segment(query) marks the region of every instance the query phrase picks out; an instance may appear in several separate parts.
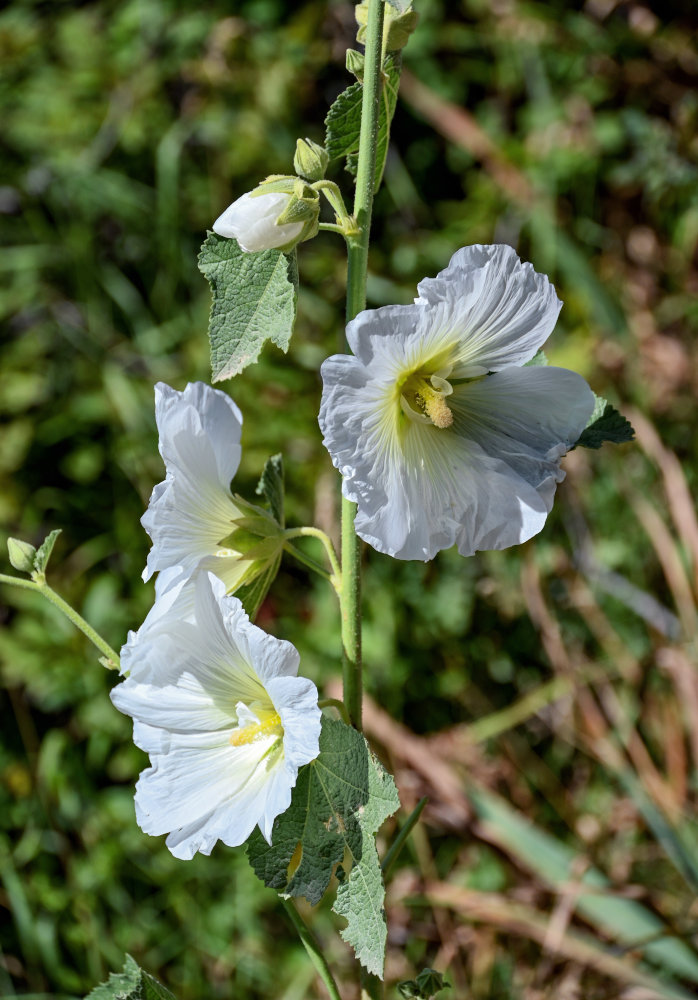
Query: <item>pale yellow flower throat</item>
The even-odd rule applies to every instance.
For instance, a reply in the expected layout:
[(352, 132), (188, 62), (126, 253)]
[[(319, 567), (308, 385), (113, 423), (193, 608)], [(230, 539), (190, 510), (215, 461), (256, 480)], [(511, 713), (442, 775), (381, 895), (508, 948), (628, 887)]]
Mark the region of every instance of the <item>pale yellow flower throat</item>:
[(237, 747), (260, 741), (272, 735), (283, 737), (283, 729), (279, 715), (276, 711), (266, 712), (259, 722), (234, 729), (230, 735), (229, 740), (230, 744)]
[(445, 429), (451, 426), (453, 422), (453, 413), (446, 401), (447, 397), (453, 392), (452, 386), (445, 378), (437, 374), (429, 376), (419, 372), (407, 378), (401, 388), (401, 405), (403, 410), (409, 418), (422, 422), (428, 421), (438, 428)]

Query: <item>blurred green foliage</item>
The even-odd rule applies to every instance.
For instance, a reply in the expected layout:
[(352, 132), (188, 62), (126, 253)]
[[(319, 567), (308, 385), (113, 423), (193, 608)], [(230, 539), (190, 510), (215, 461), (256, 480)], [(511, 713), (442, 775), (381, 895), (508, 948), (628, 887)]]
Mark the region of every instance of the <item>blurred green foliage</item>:
[[(3, 532), (36, 543), (60, 527), (50, 580), (116, 648), (145, 616), (153, 592), (139, 581), (148, 542), (137, 522), (161, 473), (152, 410), (152, 383), (208, 379), (207, 321), (210, 297), (195, 258), (206, 229), (227, 204), (270, 172), (288, 172), (299, 135), (321, 141), (327, 107), (348, 82), (343, 55), (355, 37), (350, 3), (214, 0), (200, 8), (167, 0), (15, 0), (0, 13), (0, 150), (3, 161), (0, 313), (6, 332), (0, 345), (0, 523)], [(698, 61), (692, 5), (515, 0), (419, 0), (420, 23), (404, 54), (407, 71), (375, 213), (369, 303), (411, 301), (418, 279), (436, 273), (464, 243), (506, 241), (551, 277), (566, 305), (547, 351), (551, 362), (580, 370), (613, 404), (639, 406), (683, 464), (688, 485), (696, 486), (695, 404), (698, 266)], [(0, 607), (3, 731), (0, 755), (1, 995), (79, 997), (121, 965), (126, 951), (184, 1000), (205, 996), (293, 999), (322, 994), (271, 893), (255, 881), (242, 852), (217, 847), (212, 858), (181, 863), (135, 826), (132, 784), (146, 760), (106, 696), (111, 682), (84, 639), (33, 594), (3, 587)], [(690, 536), (675, 525), (672, 549), (639, 504), (647, 500), (664, 524), (668, 501), (656, 464), (635, 446), (569, 457), (569, 479), (542, 536), (520, 549), (464, 560), (448, 551), (429, 564), (402, 564), (368, 552), (365, 585), (366, 690), (417, 734), (430, 734), (506, 708), (558, 670), (524, 585), (533, 564), (564, 642), (611, 675), (626, 719), (638, 726), (660, 769), (675, 707), (667, 672), (656, 666), (669, 640), (617, 579), (649, 596), (688, 634), (691, 602), (669, 571), (672, 558), (691, 575)], [(569, 734), (569, 717), (553, 708), (484, 746), (485, 774), (547, 831), (589, 852), (618, 887), (633, 882), (680, 935), (690, 927), (692, 896), (651, 831), (636, 816), (616, 775)], [(234, 486), (250, 499), (267, 456), (283, 449), (287, 469), (288, 524), (315, 523), (336, 531), (336, 480), (318, 432), (319, 363), (341, 343), (345, 263), (340, 239), (323, 234), (299, 249), (301, 288), (298, 326), (288, 356), (268, 347), (257, 365), (226, 386), (245, 414), (242, 466)], [(258, 621), (299, 646), (304, 670), (322, 686), (340, 671), (335, 596), (293, 564), (285, 564)], [(453, 830), (434, 813), (404, 859), (406, 867), (492, 892), (517, 884), (517, 869), (502, 852)], [(529, 943), (510, 937), (468, 978), (473, 997), (519, 997), (539, 958)], [(435, 958), (441, 931), (424, 908), (409, 941), (391, 938), (388, 977), (407, 979)], [(324, 908), (317, 923), (331, 959), (346, 969), (349, 959)], [(582, 612), (577, 565), (607, 624)], [(695, 814), (695, 778), (689, 776), (679, 805)], [(583, 996), (615, 996), (599, 976)], [(437, 100), (420, 106), (415, 79)], [(351, 179), (332, 175), (349, 192)]]

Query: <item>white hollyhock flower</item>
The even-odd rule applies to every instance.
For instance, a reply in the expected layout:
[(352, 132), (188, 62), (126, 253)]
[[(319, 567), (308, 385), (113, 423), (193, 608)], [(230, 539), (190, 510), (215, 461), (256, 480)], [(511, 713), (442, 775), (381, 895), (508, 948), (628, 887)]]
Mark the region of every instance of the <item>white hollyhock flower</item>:
[[(157, 592), (161, 593), (200, 570), (213, 572), (223, 580), (229, 593), (251, 579), (274, 554), (275, 523), (265, 512), (231, 496), (230, 483), (239, 466), (242, 417), (236, 405), (226, 394), (203, 383), (189, 383), (182, 393), (163, 383), (155, 385), (155, 410), (159, 436), (159, 449), (165, 463), (166, 479), (154, 488), (148, 509), (140, 520), (153, 542), (143, 574), (144, 581), (160, 570)], [(255, 558), (255, 526), (253, 518), (267, 540), (264, 553)], [(242, 552), (230, 539), (239, 524), (249, 531), (237, 532), (242, 539)]]
[(552, 285), (506, 245), (473, 246), (457, 251), (444, 271), (420, 284), (414, 305), (385, 307), (360, 313), (346, 328), (353, 355), (334, 355), (321, 366), (324, 386), (320, 416), (325, 445), (343, 477), (343, 495), (358, 504), (356, 531), (376, 549), (398, 558), (426, 560), (455, 543), (462, 555), (521, 543), (541, 530), (552, 505), (556, 484), (564, 477), (559, 461), (580, 436), (592, 411), (594, 398), (586, 382), (574, 372), (547, 366), (524, 367), (551, 333), (561, 307)]
[(198, 574), (195, 587), (195, 621), (184, 623), (171, 607), (163, 612), (168, 627), (131, 646), (131, 662), (143, 659), (138, 671), (111, 690), (114, 706), (134, 719), (134, 742), (150, 755), (151, 766), (138, 779), (135, 798), (137, 822), (149, 835), (169, 834), (166, 844), (174, 856), (190, 860), (197, 851), (209, 855), (218, 839), (231, 847), (244, 843), (257, 825), (269, 843), (274, 819), (289, 807), (299, 768), (318, 757), (321, 713), (317, 703), (317, 689), (310, 680), (297, 676), (299, 655), (291, 643), (274, 638), (249, 622), (238, 598), (226, 596), (224, 584), (211, 574)]
[(288, 207), (292, 195), (282, 192), (274, 192), (258, 194), (248, 191), (230, 205), (215, 221), (212, 228), (218, 235), (229, 238), (235, 238), (244, 252), (257, 252), (274, 248), (282, 248), (300, 237), (306, 225), (305, 221), (277, 225), (276, 221)]

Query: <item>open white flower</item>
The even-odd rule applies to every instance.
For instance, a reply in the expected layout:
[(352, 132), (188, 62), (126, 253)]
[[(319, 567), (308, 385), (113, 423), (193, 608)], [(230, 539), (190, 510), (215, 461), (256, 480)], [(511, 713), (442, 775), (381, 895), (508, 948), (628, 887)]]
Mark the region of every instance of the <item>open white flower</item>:
[[(203, 383), (189, 383), (181, 393), (162, 383), (155, 385), (155, 408), (160, 450), (166, 469), (166, 479), (154, 488), (148, 508), (141, 520), (153, 543), (143, 575), (145, 581), (159, 570), (157, 592), (162, 593), (200, 570), (213, 572), (223, 580), (228, 592), (232, 592), (259, 572), (275, 554), (276, 525), (273, 519), (260, 509), (232, 497), (230, 483), (239, 466), (242, 417), (236, 405), (226, 394)], [(260, 537), (265, 538), (264, 551), (257, 559), (255, 524), (260, 530)], [(282, 544), (279, 534), (276, 548)]]
[(166, 844), (174, 856), (189, 860), (197, 851), (209, 855), (218, 839), (230, 846), (242, 845), (257, 825), (269, 843), (274, 819), (289, 807), (299, 768), (319, 754), (320, 716), (316, 686), (309, 680), (297, 676), (299, 655), (291, 643), (274, 638), (250, 623), (238, 598), (226, 596), (223, 583), (211, 574), (197, 575), (194, 622), (182, 622), (172, 607), (164, 611), (168, 626), (139, 643), (137, 636), (132, 643), (131, 662), (143, 661), (137, 672), (113, 689), (110, 697), (117, 708), (134, 719), (134, 742), (150, 755), (151, 765), (138, 779), (135, 800), (138, 825), (150, 835), (169, 834)]
[(360, 313), (346, 328), (353, 355), (334, 355), (321, 366), (324, 386), (320, 417), (325, 444), (343, 477), (343, 495), (359, 505), (355, 525), (359, 535), (377, 549), (398, 558), (426, 560), (455, 543), (462, 555), (521, 543), (541, 530), (552, 505), (556, 484), (564, 477), (559, 461), (581, 434), (593, 409), (593, 394), (584, 380), (572, 371), (546, 366), (524, 367), (551, 333), (561, 307), (552, 285), (506, 245), (473, 246), (457, 251), (444, 271), (420, 284), (414, 305), (385, 307)]

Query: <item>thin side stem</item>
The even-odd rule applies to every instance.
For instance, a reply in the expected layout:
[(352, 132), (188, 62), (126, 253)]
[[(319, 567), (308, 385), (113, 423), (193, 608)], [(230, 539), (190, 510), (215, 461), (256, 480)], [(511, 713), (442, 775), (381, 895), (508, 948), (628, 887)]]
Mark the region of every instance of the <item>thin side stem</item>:
[[(359, 152), (358, 156), (354, 213), (359, 229), (357, 235), (347, 237), (348, 258), (346, 318), (349, 322), (365, 307), (368, 254), (373, 197), (382, 74), (382, 39), (384, 8), (384, 0), (369, 0), (368, 10)], [(354, 530), (355, 505), (343, 497), (342, 502), (341, 554), (342, 560), (342, 588), (341, 592), (344, 700), (352, 724), (360, 730), (362, 726), (361, 586), (361, 542)]]
[(120, 663), (120, 657), (99, 634), (62, 598), (43, 579), (35, 580), (26, 580), (0, 574), (0, 582), (26, 589), (32, 590), (42, 595), (63, 613), (93, 644), (103, 655), (102, 663), (110, 669), (119, 669)]
[(285, 910), (297, 931), (313, 965), (323, 981), (331, 1000), (342, 1000), (338, 988), (327, 963), (314, 936), (304, 922), (292, 901), (282, 899)]
[(381, 864), (384, 879), (386, 879), (406, 842), (410, 834), (428, 801), (428, 799), (425, 795), (418, 803), (399, 832), (395, 840), (386, 854)]
[(301, 550), (289, 543), (284, 544), (284, 550), (299, 562), (333, 585), (335, 590), (332, 576), (323, 566), (311, 557), (307, 555)]
[(318, 700), (318, 707), (322, 708), (327, 707), (334, 707), (338, 712), (345, 723), (349, 725), (350, 721), (343, 702), (337, 699), (328, 698)]
[(327, 534), (320, 529), (307, 526), (298, 528), (288, 529), (284, 532), (284, 537), (289, 540), (294, 538), (303, 537), (312, 537), (321, 541), (324, 547), (331, 567), (332, 573), (338, 583), (341, 577), (341, 570), (338, 558), (331, 540)]

